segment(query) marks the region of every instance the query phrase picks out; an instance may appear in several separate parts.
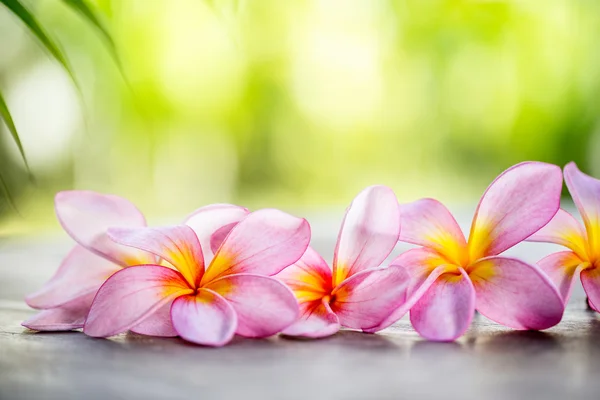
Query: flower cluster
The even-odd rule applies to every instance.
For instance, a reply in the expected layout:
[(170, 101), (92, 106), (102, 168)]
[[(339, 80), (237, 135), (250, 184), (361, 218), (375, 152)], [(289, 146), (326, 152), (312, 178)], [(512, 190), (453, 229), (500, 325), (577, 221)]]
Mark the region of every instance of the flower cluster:
[[(476, 310), (494, 322), (516, 329), (546, 329), (560, 323), (575, 275), (579, 273), (591, 307), (600, 312), (600, 181), (581, 173), (573, 163), (565, 167), (564, 175), (569, 190), (583, 218), (585, 229), (567, 212), (559, 209), (563, 177), (560, 167), (540, 162), (525, 162), (507, 169), (489, 186), (479, 202), (467, 240), (450, 211), (437, 200), (424, 199), (400, 205), (392, 189), (374, 185), (363, 190), (350, 205), (341, 226), (331, 266), (310, 246), (311, 231), (308, 221), (271, 208), (250, 212), (245, 208), (224, 203), (199, 208), (179, 225), (147, 228), (144, 216), (133, 204), (123, 198), (86, 191), (59, 192), (55, 198), (56, 214), (63, 228), (77, 243), (61, 264), (54, 276), (37, 292), (25, 298), (28, 305), (41, 311), (22, 324), (32, 330), (50, 331), (79, 329), (93, 337), (108, 337), (128, 331), (146, 335), (181, 338), (201, 345), (222, 346), (236, 335), (254, 338), (283, 334), (316, 338), (332, 335), (342, 327), (371, 332), (381, 331), (409, 313), (412, 325), (419, 334), (428, 340), (449, 341), (458, 338), (467, 330)], [(524, 240), (558, 243), (571, 249), (548, 256), (535, 265), (500, 254)], [(398, 241), (418, 245), (382, 267)]]

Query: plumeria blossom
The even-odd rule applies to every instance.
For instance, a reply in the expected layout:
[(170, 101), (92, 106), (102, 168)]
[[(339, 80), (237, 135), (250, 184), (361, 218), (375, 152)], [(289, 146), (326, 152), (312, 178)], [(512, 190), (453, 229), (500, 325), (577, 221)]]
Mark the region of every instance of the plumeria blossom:
[(96, 337), (109, 337), (143, 324), (152, 325), (151, 329), (160, 330), (169, 324), (181, 338), (203, 345), (221, 346), (230, 341), (234, 334), (246, 337), (267, 337), (279, 332), (294, 322), (298, 315), (298, 306), (290, 289), (271, 276), (297, 261), (305, 251), (310, 240), (310, 228), (306, 220), (293, 217), (278, 210), (266, 209), (252, 213), (232, 228), (215, 251), (214, 256), (206, 269), (203, 248), (194, 231), (187, 225), (157, 228), (112, 228), (107, 232), (111, 239), (120, 244), (149, 252), (160, 258), (164, 262), (126, 268), (112, 275), (98, 291), (84, 326), (84, 333)]
[[(116, 244), (105, 235), (108, 227), (145, 227), (146, 223), (144, 216), (132, 203), (121, 197), (87, 191), (62, 191), (55, 196), (55, 208), (58, 219), (64, 229), (77, 243), (64, 260), (55, 274), (41, 289), (26, 298), (27, 305), (43, 310), (22, 324), (31, 329), (46, 331), (56, 331), (82, 328), (96, 292), (109, 276), (127, 266), (156, 262), (156, 257), (150, 253)], [(201, 208), (192, 214), (186, 221), (206, 243), (213, 241), (213, 247), (219, 243), (225, 231), (248, 214), (246, 208), (225, 204), (219, 204)], [(139, 333), (154, 334), (158, 332), (148, 331), (143, 325), (132, 329)]]
[(299, 261), (276, 276), (293, 290), (300, 307), (300, 318), (291, 326), (284, 330), (283, 334), (316, 338), (331, 335), (337, 332), (341, 326), (357, 329), (365, 329), (374, 327), (405, 301), (409, 277), (402, 267), (379, 268), (380, 264), (384, 261), (396, 245), (400, 229), (399, 209), (396, 197), (392, 190), (383, 186), (372, 186), (362, 191), (353, 201), (346, 214), (340, 230), (334, 256), (332, 270), (318, 253), (310, 247)]
[(600, 180), (596, 179), (581, 172), (574, 163), (570, 163), (564, 167), (564, 176), (567, 187), (583, 219), (584, 227), (568, 212), (560, 209), (551, 222), (531, 237), (528, 241), (556, 243), (566, 247), (571, 251), (563, 251), (551, 254), (537, 263), (540, 267), (558, 287), (566, 304), (571, 293), (575, 276), (579, 274), (584, 289), (588, 297), (588, 303), (595, 311), (600, 311)]
[(422, 246), (402, 254), (390, 264), (404, 267), (411, 277), (407, 301), (372, 331), (384, 328), (399, 320), (409, 309), (411, 323), (420, 335), (430, 340), (449, 341), (460, 337), (470, 325), (475, 309), (491, 320), (514, 329), (546, 329), (558, 323), (562, 317), (564, 306), (559, 291), (538, 267), (513, 258), (498, 255), (532, 235), (549, 222), (558, 211), (562, 186), (562, 175), (559, 167), (539, 162), (526, 162), (511, 167), (494, 180), (481, 199), (472, 222), (469, 240), (467, 241), (453, 216), (441, 203), (432, 199), (423, 199), (400, 207), (402, 226), (400, 241)]

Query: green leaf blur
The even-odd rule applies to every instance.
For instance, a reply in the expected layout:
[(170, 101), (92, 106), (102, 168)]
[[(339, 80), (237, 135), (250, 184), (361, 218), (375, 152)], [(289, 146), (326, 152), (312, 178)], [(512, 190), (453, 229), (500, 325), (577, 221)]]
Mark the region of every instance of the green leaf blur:
[[(367, 184), (388, 184), (403, 202), (429, 196), (454, 204), (472, 204), (500, 171), (522, 160), (540, 160), (563, 165), (572, 159), (585, 171), (600, 178), (598, 97), (600, 89), (600, 53), (596, 50), (600, 29), (600, 3), (588, 0), (510, 1), (459, 0), (397, 1), (386, 0), (310, 1), (95, 0), (88, 3), (101, 23), (99, 28), (61, 0), (35, 2), (35, 16), (60, 44), (79, 80), (84, 102), (79, 103), (67, 76), (36, 49), (35, 41), (25, 40), (26, 31), (0, 11), (0, 46), (6, 55), (0, 65), (0, 83), (38, 183), (36, 187), (18, 178), (24, 174), (16, 146), (8, 141), (0, 141), (0, 167), (25, 219), (40, 224), (53, 223), (52, 196), (57, 189), (78, 188), (115, 193), (129, 198), (150, 216), (180, 216), (212, 201), (240, 203), (253, 208), (274, 206), (294, 210), (340, 208)], [(128, 87), (106, 49), (101, 27), (109, 31), (129, 80)], [(7, 230), (16, 224), (6, 219)]]

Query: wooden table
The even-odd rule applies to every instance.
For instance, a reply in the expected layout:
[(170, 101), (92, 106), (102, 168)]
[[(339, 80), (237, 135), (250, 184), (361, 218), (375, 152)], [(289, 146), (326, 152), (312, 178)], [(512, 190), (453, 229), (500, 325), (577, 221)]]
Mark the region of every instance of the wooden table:
[[(352, 331), (343, 331), (330, 338), (318, 340), (297, 340), (278, 337), (262, 340), (236, 339), (228, 346), (218, 349), (206, 348), (189, 344), (177, 338), (163, 339), (126, 334), (110, 339), (93, 339), (79, 332), (57, 333), (35, 333), (20, 326), (20, 322), (33, 313), (21, 300), (25, 294), (38, 288), (53, 272), (70, 245), (66, 238), (15, 238), (0, 242), (0, 399), (252, 399), (449, 399), (600, 399), (600, 320), (597, 314), (586, 310), (584, 296), (579, 283), (563, 320), (558, 326), (543, 332), (520, 332), (501, 327), (478, 315), (468, 333), (455, 343), (433, 343), (424, 341), (414, 332), (406, 319), (375, 336)], [(532, 262), (556, 248), (544, 245), (526, 244), (511, 252)], [(335, 236), (335, 226), (323, 237), (317, 239), (317, 248), (330, 254)]]

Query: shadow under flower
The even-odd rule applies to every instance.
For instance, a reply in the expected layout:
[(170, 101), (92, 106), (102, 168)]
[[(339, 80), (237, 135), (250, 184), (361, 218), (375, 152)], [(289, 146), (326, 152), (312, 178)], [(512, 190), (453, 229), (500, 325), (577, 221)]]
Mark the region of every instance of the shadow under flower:
[(336, 334), (322, 338), (308, 338), (282, 335), (281, 339), (292, 342), (300, 343), (303, 345), (309, 345), (318, 346), (325, 345), (329, 347), (331, 346), (350, 347), (357, 350), (367, 350), (371, 351), (396, 349), (398, 346), (394, 341), (387, 337), (382, 335), (366, 333), (353, 330), (339, 330)]
[(511, 331), (500, 332), (476, 338), (476, 340), (468, 343), (468, 347), (483, 353), (506, 353), (517, 352), (521, 354), (534, 354), (554, 352), (558, 352), (563, 351), (562, 336), (557, 334), (539, 331)]

